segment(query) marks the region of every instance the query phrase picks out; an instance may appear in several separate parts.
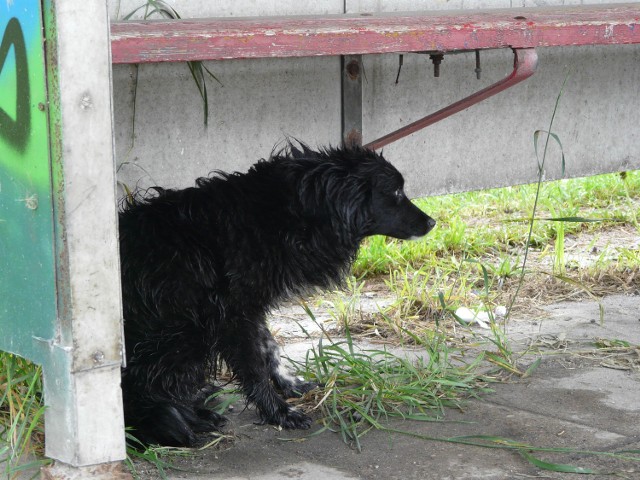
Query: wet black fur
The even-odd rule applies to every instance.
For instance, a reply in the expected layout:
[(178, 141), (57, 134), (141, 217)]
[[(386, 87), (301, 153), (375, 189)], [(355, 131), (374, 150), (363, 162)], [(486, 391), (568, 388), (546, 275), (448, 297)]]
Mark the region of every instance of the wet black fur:
[(380, 155), (363, 148), (314, 150), (290, 145), (285, 150), (255, 164), (247, 173), (220, 174), (196, 180), (196, 187), (179, 190), (156, 189), (158, 194), (128, 201), (120, 214), (120, 242), (127, 364), (122, 378), (126, 423), (135, 429), (134, 435), (146, 442), (180, 446), (194, 446), (200, 433), (219, 429), (224, 419), (205, 406), (205, 399), (217, 389), (209, 383), (217, 361), (223, 359), (239, 382), (248, 400), (254, 404), (262, 421), (290, 428), (309, 428), (311, 421), (305, 414), (289, 406), (282, 397), (298, 396), (314, 386), (282, 372), (277, 345), (265, 324), (268, 311), (284, 299), (316, 287), (324, 288), (339, 284), (348, 271), (363, 237), (378, 233), (405, 239), (425, 235), (436, 222), (416, 208), (404, 195), (402, 175)]

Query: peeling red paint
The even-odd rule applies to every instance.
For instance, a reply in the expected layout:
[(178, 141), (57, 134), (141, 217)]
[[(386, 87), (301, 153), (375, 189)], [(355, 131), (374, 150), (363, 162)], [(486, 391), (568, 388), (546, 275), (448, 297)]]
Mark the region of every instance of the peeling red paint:
[(425, 51), (427, 45), (437, 45), (438, 50), (445, 52), (468, 49), (513, 48), (529, 48), (549, 46), (640, 43), (640, 3), (546, 7), (469, 11), (421, 12), (362, 15), (341, 15), (249, 18), (224, 18), (183, 20), (115, 22), (111, 25), (113, 63), (132, 63), (201, 60), (217, 60), (231, 58), (263, 58), (408, 52)]

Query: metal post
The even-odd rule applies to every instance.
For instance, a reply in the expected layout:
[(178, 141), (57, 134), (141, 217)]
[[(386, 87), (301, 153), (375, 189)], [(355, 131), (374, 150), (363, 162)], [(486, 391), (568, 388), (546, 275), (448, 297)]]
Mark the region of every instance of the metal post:
[(362, 55), (348, 55), (342, 57), (342, 110), (341, 114), (342, 120), (342, 138), (345, 145), (362, 145), (362, 78), (363, 74), (362, 59)]
[(47, 37), (54, 44), (47, 47), (51, 146), (52, 150), (58, 316), (56, 337), (42, 341), (42, 347), (49, 350), (53, 361), (44, 367), (45, 398), (49, 407), (46, 413), (46, 455), (75, 467), (118, 461), (125, 458), (124, 428), (120, 384), (120, 368), (122, 359), (121, 298), (120, 290), (114, 152), (112, 126), (111, 57), (107, 10), (104, 3), (81, 0), (57, 0), (47, 2), (44, 14)]

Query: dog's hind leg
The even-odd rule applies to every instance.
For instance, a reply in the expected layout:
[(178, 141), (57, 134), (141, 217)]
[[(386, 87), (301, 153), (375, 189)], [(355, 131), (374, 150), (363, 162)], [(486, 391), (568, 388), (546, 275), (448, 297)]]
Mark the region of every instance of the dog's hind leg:
[(223, 416), (205, 406), (204, 402), (200, 399), (187, 403), (180, 399), (167, 396), (163, 393), (159, 394), (134, 392), (133, 394), (124, 394), (124, 400), (125, 414), (128, 426), (133, 428), (132, 435), (146, 444), (156, 444), (180, 447), (192, 447), (197, 446), (201, 439), (197, 434), (207, 433), (219, 430), (227, 422)]
[[(131, 434), (146, 445), (155, 444), (179, 447), (194, 447), (201, 443), (202, 439), (197, 434), (207, 433), (218, 430), (223, 418), (213, 411), (204, 408), (196, 409), (190, 406), (180, 404), (168, 399), (164, 400), (144, 398), (137, 398), (135, 403), (142, 402), (141, 408), (137, 408), (135, 425)], [(136, 407), (125, 400), (125, 413), (134, 413), (129, 410)]]
[[(226, 361), (239, 381), (248, 400), (254, 404), (263, 422), (278, 425), (287, 428), (294, 428), (305, 429), (310, 427), (311, 419), (301, 411), (289, 405), (277, 392), (271, 379), (275, 376), (292, 395), (295, 388), (303, 389), (300, 385), (305, 384), (289, 380), (292, 376), (283, 376), (278, 354), (278, 362), (274, 365), (271, 345), (277, 346), (266, 326), (264, 319), (249, 324), (242, 321), (233, 322), (235, 328), (230, 332), (226, 332), (225, 344), (236, 347), (225, 352), (224, 356)], [(247, 332), (252, 333), (248, 337)]]
[(225, 423), (224, 417), (207, 407), (207, 399), (215, 392), (217, 387), (206, 383), (208, 370), (205, 366), (203, 358), (187, 355), (192, 349), (179, 348), (186, 342), (176, 341), (175, 335), (168, 335), (136, 344), (122, 378), (123, 396), (127, 426), (132, 427), (134, 436), (145, 443), (155, 443), (172, 446), (189, 447), (196, 446), (201, 439), (200, 434), (219, 430)]

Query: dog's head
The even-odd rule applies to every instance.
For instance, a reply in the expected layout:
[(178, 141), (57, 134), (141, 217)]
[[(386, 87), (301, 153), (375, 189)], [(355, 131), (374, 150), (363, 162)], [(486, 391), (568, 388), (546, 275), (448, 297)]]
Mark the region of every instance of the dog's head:
[(301, 144), (301, 150), (290, 144), (291, 155), (298, 165), (303, 165), (304, 173), (298, 184), (298, 193), (304, 204), (316, 214), (327, 215), (334, 225), (334, 229), (347, 229), (347, 235), (358, 240), (370, 235), (384, 235), (402, 239), (414, 239), (426, 235), (435, 225), (435, 221), (424, 213), (409, 200), (404, 191), (404, 180), (400, 172), (380, 155), (371, 150), (359, 147), (343, 148), (330, 148), (316, 152)]

